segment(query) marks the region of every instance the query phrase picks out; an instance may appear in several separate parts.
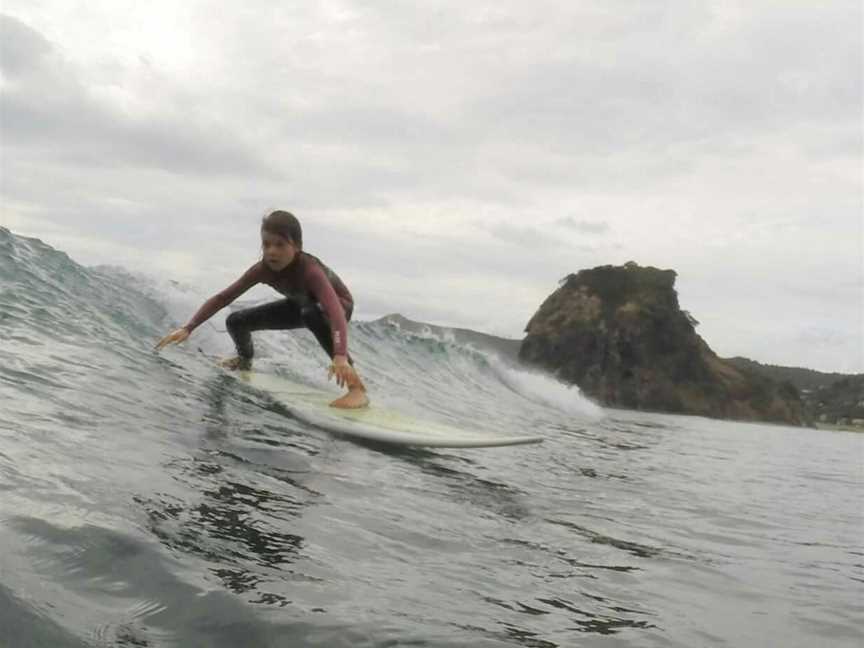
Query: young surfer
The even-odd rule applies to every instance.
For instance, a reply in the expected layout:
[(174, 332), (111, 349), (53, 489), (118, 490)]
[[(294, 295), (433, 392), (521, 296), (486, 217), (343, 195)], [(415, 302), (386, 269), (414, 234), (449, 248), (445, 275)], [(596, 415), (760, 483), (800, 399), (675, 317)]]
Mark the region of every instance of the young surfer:
[(274, 211), (264, 218), (261, 225), (262, 259), (247, 270), (239, 279), (204, 303), (186, 325), (166, 335), (156, 346), (157, 351), (170, 344), (184, 342), (192, 331), (255, 285), (260, 283), (267, 284), (283, 295), (284, 299), (231, 313), (226, 320), (228, 331), (234, 341), (238, 355), (222, 362), (227, 369), (250, 369), (254, 352), (251, 333), (257, 330), (280, 330), (307, 327), (332, 360), (327, 378), (335, 377), (338, 385), (348, 389), (348, 393), (329, 404), (335, 408), (364, 408), (369, 402), (364, 385), (355, 371), (347, 346), (347, 323), (353, 311), (353, 297), (339, 277), (315, 256), (303, 251), (302, 232), (299, 221), (288, 211)]

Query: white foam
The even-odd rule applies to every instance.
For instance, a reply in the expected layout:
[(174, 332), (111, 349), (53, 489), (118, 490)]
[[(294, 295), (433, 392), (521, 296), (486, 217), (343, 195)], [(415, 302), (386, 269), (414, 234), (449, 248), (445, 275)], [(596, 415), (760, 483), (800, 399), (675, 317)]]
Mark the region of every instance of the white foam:
[[(108, 271), (115, 276), (119, 276), (138, 290), (160, 304), (166, 310), (167, 316), (164, 321), (165, 334), (187, 322), (209, 296), (192, 287), (175, 281), (158, 279), (112, 266), (98, 266), (99, 270)], [(199, 348), (206, 353), (219, 356), (233, 354), (234, 346), (225, 332), (225, 319), (231, 310), (225, 308), (196, 330), (193, 335), (183, 346), (195, 349)]]
[(585, 396), (577, 385), (568, 385), (545, 373), (513, 367), (493, 355), (488, 356), (490, 365), (503, 383), (527, 399), (565, 413), (595, 420), (605, 418), (605, 410)]
[(423, 339), (428, 339), (453, 346), (484, 357), (500, 381), (510, 389), (523, 396), (528, 400), (564, 413), (594, 420), (598, 420), (606, 417), (605, 410), (583, 394), (578, 386), (566, 384), (543, 372), (514, 367), (492, 352), (477, 347), (473, 344), (457, 342), (451, 329), (441, 328), (439, 334), (424, 326), (420, 331), (404, 331), (397, 321), (387, 323), (405, 335)]

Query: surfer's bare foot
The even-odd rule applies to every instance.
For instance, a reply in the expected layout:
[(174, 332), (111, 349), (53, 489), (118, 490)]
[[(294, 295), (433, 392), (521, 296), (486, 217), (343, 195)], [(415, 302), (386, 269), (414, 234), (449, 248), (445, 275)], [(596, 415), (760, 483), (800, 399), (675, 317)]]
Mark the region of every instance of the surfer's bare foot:
[(222, 367), (231, 371), (240, 370), (247, 371), (251, 369), (251, 360), (237, 356), (220, 361)]
[(369, 406), (369, 400), (364, 387), (356, 386), (349, 389), (348, 393), (336, 400), (330, 403), (331, 407), (346, 409), (357, 409)]

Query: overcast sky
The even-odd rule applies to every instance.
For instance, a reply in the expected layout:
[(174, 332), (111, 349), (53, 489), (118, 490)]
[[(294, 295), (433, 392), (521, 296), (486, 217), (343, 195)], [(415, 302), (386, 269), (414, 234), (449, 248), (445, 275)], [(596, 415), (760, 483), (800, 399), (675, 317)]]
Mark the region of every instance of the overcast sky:
[(292, 210), (304, 224), (305, 246), (339, 272), (354, 294), (361, 320), (397, 311), (415, 319), (516, 337), (563, 276), (584, 268), (633, 261), (677, 271), (680, 303), (701, 322), (698, 331), (721, 356), (744, 355), (760, 361), (841, 371), (864, 371), (864, 273), (862, 219), (862, 8), (859, 0), (607, 0), (460, 2), (267, 1), (3, 0), (0, 28), (2, 178), (0, 182), (0, 224), (21, 235), (36, 236), (85, 264), (113, 263), (217, 292), (257, 260), (260, 217), (273, 208)]

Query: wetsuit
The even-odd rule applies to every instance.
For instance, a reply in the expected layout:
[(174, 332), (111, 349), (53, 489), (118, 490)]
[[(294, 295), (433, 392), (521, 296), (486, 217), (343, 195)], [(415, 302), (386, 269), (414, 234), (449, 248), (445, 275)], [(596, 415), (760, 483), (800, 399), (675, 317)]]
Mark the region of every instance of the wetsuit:
[(267, 284), (286, 297), (282, 300), (230, 313), (226, 321), (228, 330), (235, 344), (242, 365), (249, 366), (254, 353), (251, 331), (308, 328), (331, 358), (335, 355), (347, 355), (347, 323), (353, 311), (353, 298), (345, 285), (334, 272), (316, 257), (301, 251), (290, 265), (277, 273), (261, 261), (249, 268), (238, 280), (205, 302), (184, 328), (190, 332), (258, 283)]

